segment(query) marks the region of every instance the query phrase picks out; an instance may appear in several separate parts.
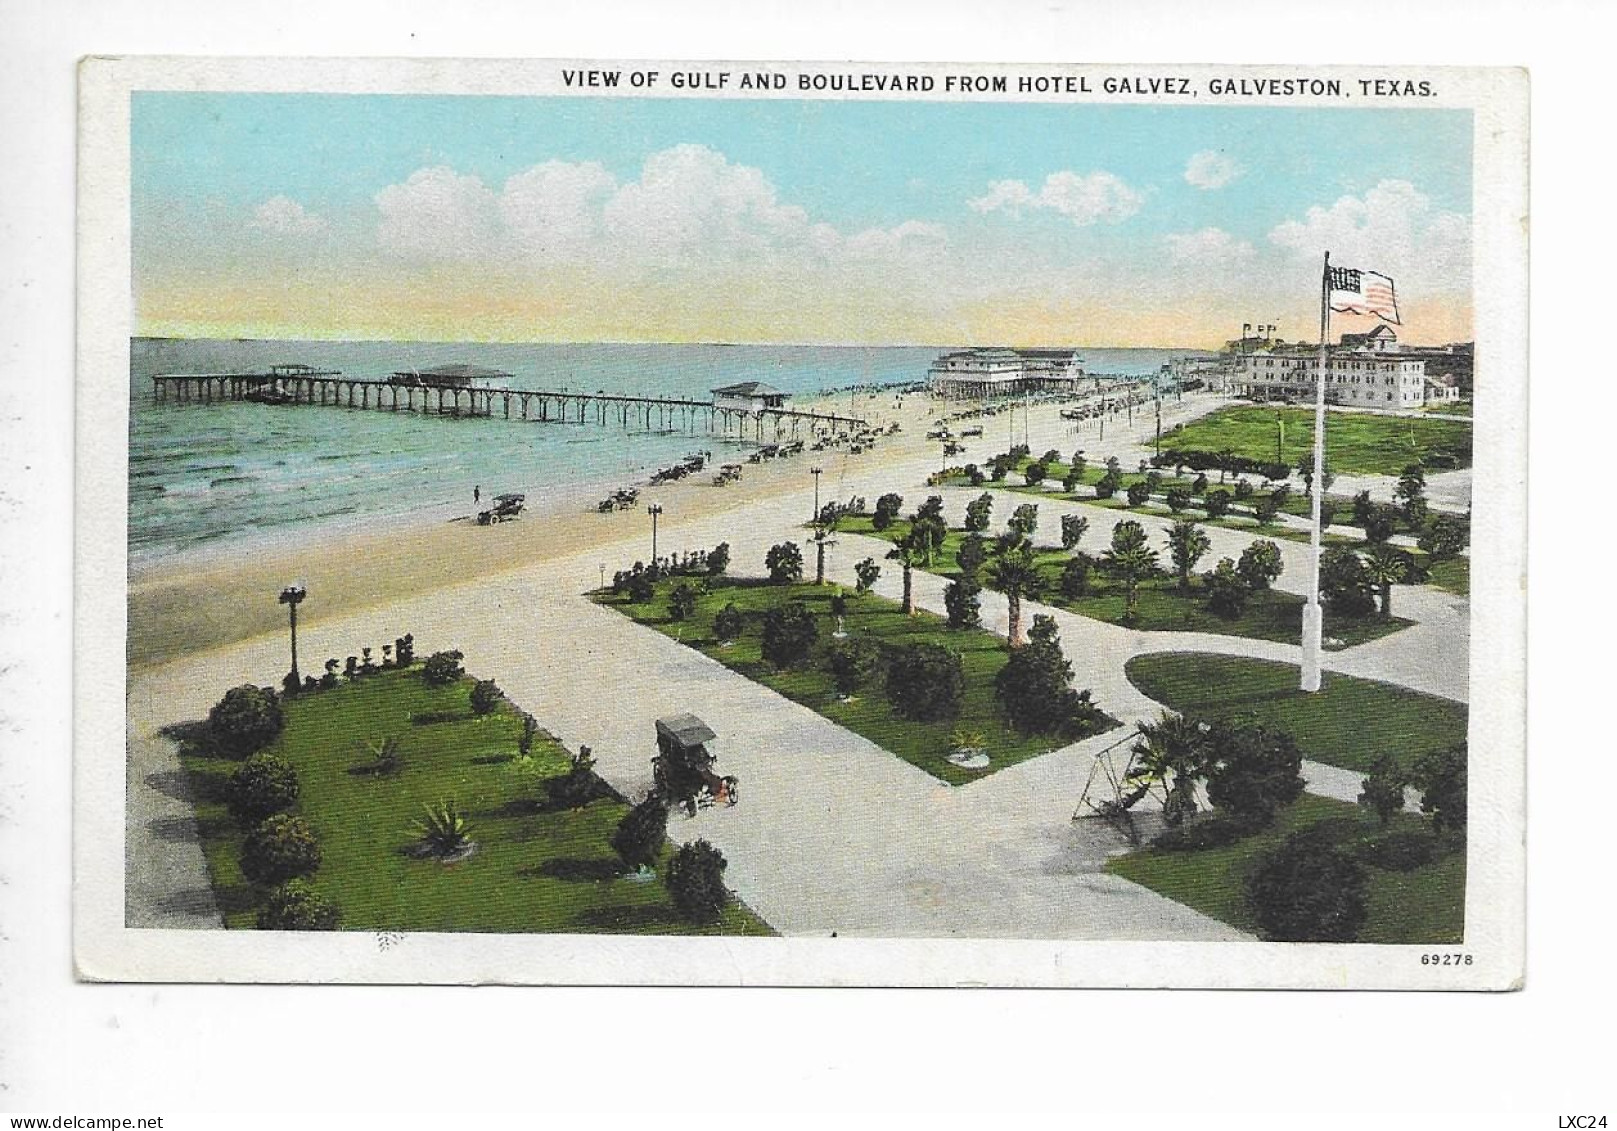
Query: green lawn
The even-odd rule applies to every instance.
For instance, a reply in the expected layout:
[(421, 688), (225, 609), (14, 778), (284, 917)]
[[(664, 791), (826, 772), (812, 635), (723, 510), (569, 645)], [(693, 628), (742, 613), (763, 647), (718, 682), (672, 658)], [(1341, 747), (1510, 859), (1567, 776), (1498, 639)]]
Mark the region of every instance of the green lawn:
[[(1303, 598), (1273, 589), (1253, 595), (1243, 615), (1228, 621), (1211, 612), (1202, 598), (1200, 578), (1194, 578), (1189, 594), (1180, 591), (1174, 578), (1144, 582), (1140, 588), (1132, 627), (1140, 631), (1188, 631), (1287, 642), (1300, 640)], [(1048, 546), (1038, 551), (1037, 560), (1046, 585), (1037, 601), (1112, 624), (1125, 625), (1125, 596), (1122, 586), (1097, 569), (1090, 574), (1090, 594), (1072, 600), (1061, 596), (1060, 577), (1069, 554)], [(1401, 630), (1413, 623), (1404, 619), (1373, 616), (1354, 621), (1342, 621), (1333, 625), (1331, 635), (1343, 642), (1339, 647), (1351, 647)], [(950, 579), (959, 575), (956, 555), (967, 533), (951, 527), (941, 551), (926, 571)], [(877, 533), (866, 516), (845, 519), (839, 529), (896, 542), (908, 532), (909, 520), (897, 519), (887, 530)], [(1162, 543), (1154, 543), (1165, 563), (1170, 560)], [(1209, 556), (1200, 563), (1201, 570), (1217, 565)], [(1098, 544), (1086, 549), (1097, 556), (1101, 549)]]
[[(925, 612), (905, 617), (899, 604), (871, 594), (848, 594), (846, 632), (897, 646), (920, 642), (940, 643), (962, 654), (968, 688), (959, 718), (926, 724), (897, 717), (880, 688), (865, 688), (851, 701), (840, 700), (822, 659), (835, 623), (828, 607), (834, 587), (809, 584), (778, 585), (721, 577), (699, 601), (694, 615), (685, 621), (669, 620), (667, 596), (675, 582), (661, 581), (652, 600), (642, 604), (602, 591), (594, 599), (668, 635), (860, 735), (937, 778), (955, 786), (1066, 745), (1064, 740), (1048, 736), (1024, 736), (1009, 728), (1002, 719), (993, 692), (994, 678), (1009, 656), (1004, 639), (983, 630), (950, 630), (943, 618)], [(761, 658), (761, 620), (766, 610), (791, 600), (803, 601), (816, 616), (821, 635), (811, 659), (800, 668), (778, 671)], [(946, 760), (956, 745), (950, 739), (956, 729), (981, 732), (992, 763), (983, 770), (962, 769)], [(733, 601), (748, 623), (740, 638), (725, 648), (713, 635), (713, 615)], [(882, 563), (884, 570), (899, 568), (893, 563)]]
[(1473, 408), (1472, 401), (1462, 401), (1453, 403), (1437, 404), (1425, 406), (1424, 411), (1434, 415), (1448, 415), (1471, 416)]
[[(1433, 459), (1453, 459), (1454, 468), (1471, 466), (1472, 427), (1470, 421), (1445, 419), (1440, 415), (1419, 418), (1386, 416), (1364, 413), (1331, 412), (1327, 414), (1327, 465), (1342, 474), (1398, 475), (1405, 466), (1420, 459), (1434, 469)], [(1227, 407), (1162, 434), (1163, 450), (1218, 452), (1228, 450), (1239, 456), (1257, 460), (1273, 460), (1276, 452), (1277, 416), (1283, 420), (1284, 440), (1281, 448), (1283, 461), (1295, 467), (1304, 453), (1311, 451), (1313, 440), (1313, 411), (1306, 408), (1250, 405)]]
[[(767, 935), (770, 928), (735, 900), (715, 927), (694, 927), (676, 915), (662, 880), (641, 883), (625, 877), (608, 840), (628, 806), (614, 798), (600, 799), (579, 810), (555, 810), (547, 804), (542, 782), (570, 768), (567, 751), (542, 733), (533, 744), (531, 765), (517, 762), (518, 717), (507, 709), (479, 719), (469, 711), (470, 679), (442, 689), (425, 686), (418, 668), (386, 671), (285, 703), (286, 729), (269, 748), (298, 770), (302, 790), (295, 810), (314, 827), (324, 859), (311, 885), (341, 908), (344, 929), (375, 930)], [(255, 926), (255, 892), (239, 873), (238, 856), (243, 836), (220, 799), (235, 762), (182, 748), (182, 760), (192, 780), (198, 822), (216, 896), (230, 928)], [(454, 799), (470, 823), (478, 851), (458, 863), (446, 864), (408, 854), (424, 805)], [(400, 739), (404, 768), (389, 777), (363, 771), (372, 756), (363, 745), (392, 734)], [(410, 717), (448, 713), (448, 720), (417, 726)], [(678, 812), (670, 818), (670, 832), (678, 837)]]
[(1309, 694), (1298, 690), (1298, 669), (1290, 664), (1199, 653), (1160, 653), (1133, 657), (1125, 668), (1129, 678), (1143, 693), (1177, 711), (1195, 716), (1246, 719), (1291, 733), (1306, 759), (1365, 773), (1380, 754), (1392, 753), (1406, 769), (1426, 751), (1450, 748), (1467, 739), (1468, 708), (1463, 704), (1378, 682), (1327, 672), (1320, 692)]
[[(1375, 817), (1354, 804), (1307, 794), (1281, 814), (1273, 827), (1228, 846), (1191, 852), (1171, 852), (1148, 848), (1117, 857), (1108, 863), (1107, 870), (1240, 929), (1256, 931), (1245, 898), (1244, 882), (1261, 854), (1303, 827), (1325, 824), (1338, 848), (1352, 855), (1367, 841), (1384, 834)], [(1357, 942), (1383, 944), (1447, 944), (1463, 942), (1465, 878), (1464, 842), (1446, 842), (1436, 860), (1407, 872), (1384, 870), (1361, 860), (1367, 879), (1368, 917)], [(1431, 836), (1427, 823), (1411, 812), (1396, 816), (1387, 831), (1395, 835)]]

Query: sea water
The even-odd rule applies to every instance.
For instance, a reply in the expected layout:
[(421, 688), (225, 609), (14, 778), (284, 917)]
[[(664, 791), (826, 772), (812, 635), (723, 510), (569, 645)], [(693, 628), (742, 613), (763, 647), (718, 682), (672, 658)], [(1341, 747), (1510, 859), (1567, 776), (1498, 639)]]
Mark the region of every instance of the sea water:
[[(227, 548), (319, 526), (364, 526), (401, 515), (447, 520), (472, 513), (474, 487), (485, 502), (505, 492), (521, 492), (534, 502), (548, 491), (598, 484), (602, 491), (639, 482), (696, 450), (711, 450), (717, 463), (740, 458), (747, 445), (704, 432), (662, 434), (593, 423), (573, 424), (311, 406), (279, 406), (227, 401), (209, 404), (156, 402), (150, 377), (158, 373), (264, 372), (272, 365), (293, 363), (340, 371), (347, 378), (381, 380), (396, 371), (454, 363), (473, 364), (512, 373), (512, 388), (708, 399), (713, 388), (750, 380), (764, 381), (801, 399), (835, 390), (887, 388), (921, 382), (939, 347), (419, 343), (312, 341), (134, 339), (130, 347), (129, 549), (135, 566), (210, 547)], [(1088, 371), (1122, 375), (1148, 375), (1183, 350), (1081, 350)], [(871, 393), (850, 394), (850, 406)]]

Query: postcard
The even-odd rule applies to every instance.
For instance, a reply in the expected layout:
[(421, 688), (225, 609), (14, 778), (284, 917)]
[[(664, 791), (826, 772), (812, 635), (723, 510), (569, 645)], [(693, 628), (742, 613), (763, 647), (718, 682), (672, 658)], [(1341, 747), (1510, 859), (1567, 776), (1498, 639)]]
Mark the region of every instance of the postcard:
[(1506, 69), (511, 60), (208, 59), (92, 58), (81, 65), (76, 671), (75, 952), (82, 979), (124, 981), (1512, 989), (1524, 978), (1527, 75)]

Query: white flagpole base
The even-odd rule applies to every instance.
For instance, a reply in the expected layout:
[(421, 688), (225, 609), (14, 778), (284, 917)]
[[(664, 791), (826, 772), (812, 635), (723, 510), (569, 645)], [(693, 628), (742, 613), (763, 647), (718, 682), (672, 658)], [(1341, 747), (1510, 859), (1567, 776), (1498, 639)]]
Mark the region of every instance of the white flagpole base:
[(1322, 648), (1322, 611), (1318, 603), (1311, 601), (1305, 603), (1303, 611), (1303, 633), (1300, 689), (1305, 692), (1319, 691), (1322, 683), (1321, 652)]

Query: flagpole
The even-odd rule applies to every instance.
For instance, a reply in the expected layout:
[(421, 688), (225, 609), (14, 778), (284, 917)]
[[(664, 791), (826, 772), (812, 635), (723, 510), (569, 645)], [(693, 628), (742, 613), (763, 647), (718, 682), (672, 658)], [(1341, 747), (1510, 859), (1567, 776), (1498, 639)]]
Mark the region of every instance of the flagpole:
[(1299, 688), (1305, 692), (1318, 692), (1322, 683), (1321, 658), (1323, 642), (1323, 620), (1320, 602), (1320, 578), (1322, 547), (1322, 502), (1324, 491), (1325, 410), (1330, 304), (1329, 252), (1325, 251), (1321, 282), (1321, 310), (1319, 356), (1316, 389), (1313, 458), (1313, 476), (1315, 488), (1311, 493), (1311, 570), (1308, 596), (1303, 612), (1302, 657)]

